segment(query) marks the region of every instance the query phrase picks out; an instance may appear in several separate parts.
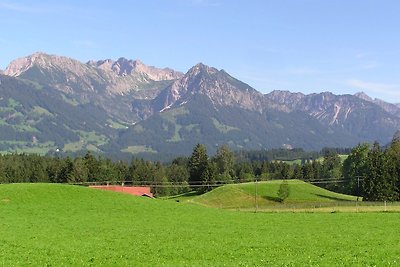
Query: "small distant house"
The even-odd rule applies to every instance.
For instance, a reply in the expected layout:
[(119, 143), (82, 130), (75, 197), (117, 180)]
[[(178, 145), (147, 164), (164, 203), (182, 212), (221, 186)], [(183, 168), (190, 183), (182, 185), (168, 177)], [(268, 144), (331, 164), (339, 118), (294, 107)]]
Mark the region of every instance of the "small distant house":
[(105, 185), (103, 186), (90, 186), (88, 187), (102, 190), (107, 190), (116, 192), (120, 192), (138, 196), (143, 196), (152, 198), (154, 197), (151, 191), (150, 187), (137, 187), (121, 186), (109, 185)]

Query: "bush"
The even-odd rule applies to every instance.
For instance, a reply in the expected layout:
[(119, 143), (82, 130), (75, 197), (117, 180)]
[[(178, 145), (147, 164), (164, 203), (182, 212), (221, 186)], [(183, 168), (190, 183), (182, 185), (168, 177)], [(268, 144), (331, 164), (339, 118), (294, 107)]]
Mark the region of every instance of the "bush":
[(287, 182), (288, 181), (283, 181), (280, 186), (278, 192), (278, 197), (280, 202), (284, 202), (289, 196), (290, 192), (289, 186)]

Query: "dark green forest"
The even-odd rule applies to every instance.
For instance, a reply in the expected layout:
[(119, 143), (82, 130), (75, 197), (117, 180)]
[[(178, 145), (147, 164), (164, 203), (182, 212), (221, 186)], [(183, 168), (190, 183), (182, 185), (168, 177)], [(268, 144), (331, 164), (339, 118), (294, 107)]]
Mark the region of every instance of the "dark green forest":
[[(305, 152), (301, 149), (287, 150), (247, 151), (232, 152), (227, 145), (220, 146), (215, 155), (209, 157), (206, 147), (200, 143), (195, 146), (190, 157), (182, 157), (176, 158), (169, 164), (133, 158), (128, 162), (111, 160), (88, 152), (83, 156), (70, 157), (42, 156), (31, 154), (12, 154), (0, 155), (0, 183), (34, 183), (39, 182), (80, 184), (103, 183), (151, 186), (153, 193), (157, 196), (173, 195), (188, 192), (193, 190), (204, 192), (222, 184), (281, 179), (299, 179), (333, 191), (360, 196), (369, 201), (400, 201), (400, 142), (396, 139), (384, 149), (377, 142), (372, 145), (366, 144), (361, 144), (351, 149), (324, 149), (320, 152)], [(300, 164), (287, 164), (284, 160), (302, 159)], [(338, 153), (348, 153), (348, 157), (343, 162)]]

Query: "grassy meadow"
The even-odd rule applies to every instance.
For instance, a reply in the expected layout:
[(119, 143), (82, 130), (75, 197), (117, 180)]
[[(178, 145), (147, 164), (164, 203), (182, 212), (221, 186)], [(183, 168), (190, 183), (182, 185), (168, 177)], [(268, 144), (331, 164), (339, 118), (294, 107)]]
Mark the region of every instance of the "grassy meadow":
[[(348, 209), (348, 206), (356, 207), (356, 203), (357, 197), (353, 196), (336, 193), (299, 180), (287, 180), (289, 191), (289, 196), (283, 202), (279, 200), (278, 192), (283, 180), (274, 180), (270, 181), (265, 181), (254, 183), (231, 184), (219, 187), (211, 191), (201, 195), (189, 194), (174, 197), (171, 199), (186, 202), (199, 204), (208, 207), (238, 210), (254, 210), (257, 205), (257, 211), (333, 211), (331, 207)], [(361, 206), (361, 202), (357, 204)]]
[(289, 195), (284, 201), (280, 201), (278, 194), (279, 188), (283, 180), (273, 180), (254, 183), (231, 184), (219, 187), (211, 191), (201, 195), (190, 194), (178, 196), (171, 199), (197, 204), (208, 207), (244, 211), (273, 212), (378, 212), (383, 211), (400, 212), (400, 203), (396, 202), (389, 202), (385, 204), (384, 202), (364, 202), (360, 197), (358, 202), (357, 197), (333, 192), (299, 180), (285, 180), (288, 184), (289, 190)]
[(52, 184), (9, 184), (0, 186), (0, 265), (5, 266), (217, 266), (330, 266), (334, 265), (377, 266), (397, 266), (400, 260), (398, 225), (400, 214), (396, 213), (259, 213), (239, 212), (220, 209), (212, 209), (180, 202), (157, 200), (75, 186)]

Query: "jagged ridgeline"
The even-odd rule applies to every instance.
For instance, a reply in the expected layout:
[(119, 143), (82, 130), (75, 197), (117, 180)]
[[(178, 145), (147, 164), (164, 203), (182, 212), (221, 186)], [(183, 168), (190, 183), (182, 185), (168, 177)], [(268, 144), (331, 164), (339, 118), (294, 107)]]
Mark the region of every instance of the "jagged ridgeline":
[(12, 61), (1, 77), (0, 92), (0, 151), (19, 151), (40, 153), (44, 154), (51, 150), (63, 152), (74, 152), (90, 150), (100, 153), (123, 153), (156, 158), (161, 155), (189, 155), (196, 143), (204, 143), (211, 153), (220, 145), (227, 144), (233, 149), (259, 149), (300, 147), (307, 150), (319, 150), (323, 147), (351, 147), (360, 142), (389, 142), (400, 125), (400, 109), (398, 105), (387, 103), (378, 99), (372, 99), (362, 93), (354, 95), (335, 95), (329, 92), (307, 95), (285, 91), (274, 91), (268, 94), (263, 94), (248, 85), (229, 75), (226, 71), (213, 68), (200, 63), (191, 68), (186, 74), (167, 68), (159, 68), (148, 66), (138, 60), (124, 59), (91, 61), (84, 63), (66, 57), (36, 53), (30, 56)]

